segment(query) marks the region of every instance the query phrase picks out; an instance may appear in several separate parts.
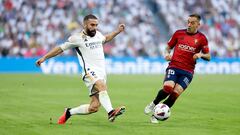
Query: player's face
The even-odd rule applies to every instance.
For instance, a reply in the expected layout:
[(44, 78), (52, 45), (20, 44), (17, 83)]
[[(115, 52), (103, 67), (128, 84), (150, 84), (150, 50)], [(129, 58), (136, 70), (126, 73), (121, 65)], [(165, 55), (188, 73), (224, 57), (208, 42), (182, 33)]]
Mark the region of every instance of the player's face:
[(84, 23), (84, 29), (88, 36), (93, 37), (95, 36), (98, 24), (98, 20), (96, 19), (90, 19), (85, 22)]
[(200, 27), (200, 22), (198, 21), (196, 17), (189, 17), (188, 19), (188, 23), (187, 32), (190, 33), (196, 33), (198, 29), (199, 25)]

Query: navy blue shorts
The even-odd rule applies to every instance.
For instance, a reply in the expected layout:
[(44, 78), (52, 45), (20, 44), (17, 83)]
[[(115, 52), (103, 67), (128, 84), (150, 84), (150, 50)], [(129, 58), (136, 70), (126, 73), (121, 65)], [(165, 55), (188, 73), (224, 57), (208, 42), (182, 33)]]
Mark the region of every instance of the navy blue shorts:
[(168, 68), (166, 69), (166, 73), (165, 77), (164, 82), (167, 81), (174, 81), (176, 85), (176, 83), (177, 83), (182, 86), (183, 90), (184, 88), (184, 91), (191, 82), (193, 77), (193, 74), (184, 70), (183, 70), (176, 68)]

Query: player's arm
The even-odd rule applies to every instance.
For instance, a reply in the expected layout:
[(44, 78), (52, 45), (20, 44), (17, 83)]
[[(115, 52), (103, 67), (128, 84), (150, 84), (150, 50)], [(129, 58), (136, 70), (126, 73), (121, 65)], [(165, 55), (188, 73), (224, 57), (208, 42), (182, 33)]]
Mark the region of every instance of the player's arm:
[(167, 45), (166, 49), (165, 47), (164, 56), (165, 60), (170, 61), (171, 61), (172, 58), (171, 53), (170, 55), (172, 49), (173, 49), (177, 42), (178, 32), (177, 30), (172, 36), (168, 42)]
[(106, 40), (105, 38), (105, 42), (111, 41), (113, 38), (123, 31), (124, 31), (125, 27), (125, 25), (123, 24), (119, 24), (118, 29), (106, 35), (105, 36)]
[(42, 63), (46, 60), (53, 57), (58, 55), (62, 53), (64, 51), (59, 47), (60, 46), (56, 47), (51, 50), (45, 55), (36, 61), (36, 65), (38, 66), (42, 65), (40, 64)]
[(209, 61), (211, 60), (211, 56), (210, 53), (205, 53), (207, 54), (202, 54), (201, 58), (204, 60)]
[(164, 56), (165, 60), (170, 61), (172, 57), (170, 53), (172, 49), (171, 48), (171, 47), (167, 45), (166, 49), (165, 47)]
[(202, 42), (203, 40), (202, 44), (203, 44), (201, 52), (194, 54), (193, 59), (196, 60), (200, 58), (207, 61), (210, 61), (211, 57), (208, 45), (208, 43), (207, 39), (204, 35)]
[(210, 61), (211, 57), (210, 53), (203, 53), (202, 52), (194, 54), (193, 59), (196, 60), (200, 58), (204, 59), (202, 60)]
[(72, 37), (71, 35), (68, 39), (68, 41), (61, 45), (56, 47), (51, 50), (45, 55), (36, 61), (36, 65), (39, 66), (46, 60), (53, 57), (58, 55), (62, 53), (62, 52), (71, 48), (77, 47), (77, 46), (82, 43), (78, 42), (79, 39), (77, 38), (80, 36), (74, 35)]

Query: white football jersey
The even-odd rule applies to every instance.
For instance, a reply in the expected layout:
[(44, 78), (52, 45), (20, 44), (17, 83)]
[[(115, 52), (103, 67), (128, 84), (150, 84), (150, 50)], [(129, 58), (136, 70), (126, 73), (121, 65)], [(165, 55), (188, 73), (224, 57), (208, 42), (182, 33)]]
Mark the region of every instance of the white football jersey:
[(103, 48), (103, 43), (105, 42), (106, 38), (98, 31), (96, 31), (96, 33), (94, 37), (87, 36), (83, 31), (80, 33), (74, 34), (69, 37), (67, 42), (66, 42), (60, 46), (63, 51), (68, 49), (73, 48), (76, 50), (79, 61), (82, 68), (82, 72), (83, 78), (84, 80), (85, 75), (90, 72), (93, 71), (100, 73), (104, 75), (106, 74), (105, 71), (105, 58)]

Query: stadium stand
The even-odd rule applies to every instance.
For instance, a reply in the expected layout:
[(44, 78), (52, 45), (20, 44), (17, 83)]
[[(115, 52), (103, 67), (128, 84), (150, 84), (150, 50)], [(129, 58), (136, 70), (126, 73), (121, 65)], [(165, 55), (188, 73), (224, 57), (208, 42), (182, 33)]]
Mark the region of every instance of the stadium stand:
[[(81, 31), (82, 27), (81, 23), (84, 15), (91, 13), (97, 15), (100, 21), (99, 30), (104, 33), (108, 33), (115, 29), (120, 22), (125, 23), (127, 27), (126, 31), (111, 42), (107, 43), (104, 47), (106, 56), (132, 56), (130, 57), (145, 56), (154, 57), (161, 56), (161, 53), (164, 48), (169, 37), (176, 29), (186, 27), (186, 17), (191, 13), (195, 12), (201, 14), (203, 18), (203, 24), (201, 31), (207, 35), (213, 56), (222, 57), (240, 57), (240, 6), (240, 1), (236, 0), (174, 0), (141, 0), (135, 1), (113, 0), (87, 0), (89, 1), (80, 0), (0, 0), (0, 57), (12, 56), (16, 57), (29, 57), (40, 56), (44, 54), (53, 47), (66, 41), (68, 36), (72, 33)], [(162, 27), (167, 27), (167, 37), (162, 35), (165, 33), (161, 31)], [(75, 55), (72, 50), (63, 53), (63, 55)], [(165, 26), (158, 21), (165, 22)], [(159, 20), (153, 19), (158, 17)], [(156, 8), (155, 11), (151, 9)]]
[(187, 16), (192, 13), (197, 13), (201, 14), (202, 18), (202, 26), (200, 30), (201, 31), (206, 34), (209, 41), (209, 45), (211, 49), (212, 56), (223, 57), (240, 57), (240, 41), (239, 43), (240, 36), (239, 32), (240, 32), (240, 0), (210, 0), (212, 1), (204, 0), (171, 0), (167, 1), (163, 0), (155, 0), (155, 2), (159, 8), (159, 14), (163, 15), (166, 21), (169, 26), (169, 33), (173, 33), (177, 29), (184, 28), (186, 25), (186, 20)]

